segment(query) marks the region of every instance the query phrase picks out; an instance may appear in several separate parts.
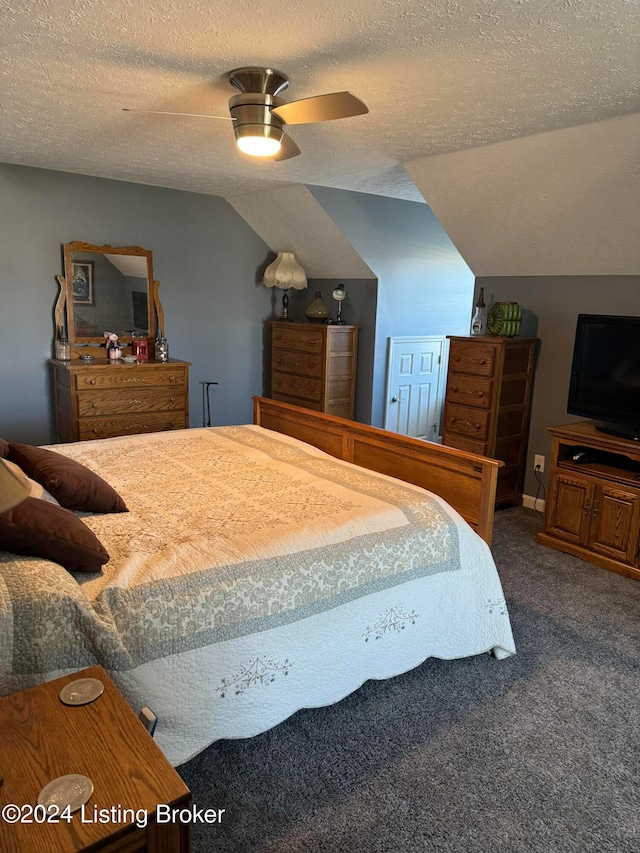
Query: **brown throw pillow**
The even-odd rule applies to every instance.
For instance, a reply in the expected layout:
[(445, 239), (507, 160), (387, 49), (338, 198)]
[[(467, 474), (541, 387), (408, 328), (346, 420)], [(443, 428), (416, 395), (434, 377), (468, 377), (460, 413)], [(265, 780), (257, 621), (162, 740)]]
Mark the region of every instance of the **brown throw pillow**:
[(0, 458), (8, 458), (9, 454), (9, 444), (4, 439), (0, 438)]
[(34, 498), (27, 498), (18, 505), (0, 515), (0, 548), (13, 553), (47, 559), (60, 564), (67, 570), (81, 572), (98, 572), (109, 559), (109, 555), (95, 535), (80, 519), (68, 510), (45, 501)]
[(10, 459), (18, 465), (26, 475), (42, 485), (66, 509), (100, 513), (123, 512), (128, 511), (124, 502), (118, 494), (107, 482), (84, 465), (55, 452), (30, 445), (10, 443)]

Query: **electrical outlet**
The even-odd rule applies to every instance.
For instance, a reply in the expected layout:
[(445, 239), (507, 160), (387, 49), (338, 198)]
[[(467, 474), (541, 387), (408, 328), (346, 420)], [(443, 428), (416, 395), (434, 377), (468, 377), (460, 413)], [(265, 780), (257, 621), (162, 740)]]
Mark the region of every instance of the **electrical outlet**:
[(536, 454), (534, 457), (534, 469), (541, 473), (544, 472), (545, 464), (545, 456)]

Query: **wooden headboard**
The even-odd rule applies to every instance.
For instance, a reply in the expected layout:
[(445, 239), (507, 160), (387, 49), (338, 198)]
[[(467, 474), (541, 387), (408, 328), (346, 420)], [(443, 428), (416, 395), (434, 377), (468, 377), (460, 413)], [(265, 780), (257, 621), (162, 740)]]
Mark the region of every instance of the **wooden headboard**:
[(311, 410), (261, 397), (254, 397), (254, 424), (291, 436), (308, 443), (335, 457), (422, 487), (437, 494), (458, 511), (487, 543), (491, 545), (498, 468), (502, 466), (502, 462), (463, 451), (391, 432)]

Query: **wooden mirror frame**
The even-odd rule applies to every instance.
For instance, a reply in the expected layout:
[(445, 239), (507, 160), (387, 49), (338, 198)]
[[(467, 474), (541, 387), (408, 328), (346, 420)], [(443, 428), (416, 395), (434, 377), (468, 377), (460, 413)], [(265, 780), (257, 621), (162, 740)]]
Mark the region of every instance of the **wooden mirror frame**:
[[(76, 336), (73, 306), (73, 253), (78, 252), (107, 255), (116, 254), (141, 257), (145, 258), (147, 267), (148, 342), (151, 352), (154, 345), (157, 328), (164, 330), (164, 314), (158, 294), (159, 282), (153, 279), (153, 263), (152, 252), (138, 246), (115, 247), (108, 244), (99, 246), (80, 241), (63, 244), (64, 269), (66, 273), (62, 276), (56, 276), (60, 289), (55, 309), (56, 340), (65, 332), (71, 346), (73, 356), (93, 351), (77, 345), (104, 343), (104, 336)], [(130, 347), (131, 338), (121, 334), (119, 340), (122, 348), (126, 350)], [(77, 352), (73, 349), (77, 346)]]

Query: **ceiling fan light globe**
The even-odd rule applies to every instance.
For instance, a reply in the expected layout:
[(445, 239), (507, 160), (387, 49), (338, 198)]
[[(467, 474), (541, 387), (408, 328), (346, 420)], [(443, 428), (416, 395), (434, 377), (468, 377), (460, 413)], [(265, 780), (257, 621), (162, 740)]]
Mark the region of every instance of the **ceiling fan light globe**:
[(280, 151), (283, 132), (281, 128), (265, 124), (246, 124), (235, 128), (237, 145), (240, 150), (252, 156), (263, 157), (271, 157)]
[(256, 136), (248, 136), (237, 139), (237, 145), (240, 150), (249, 155), (260, 157), (267, 157), (272, 156), (278, 152), (281, 147), (281, 143), (277, 140)]

